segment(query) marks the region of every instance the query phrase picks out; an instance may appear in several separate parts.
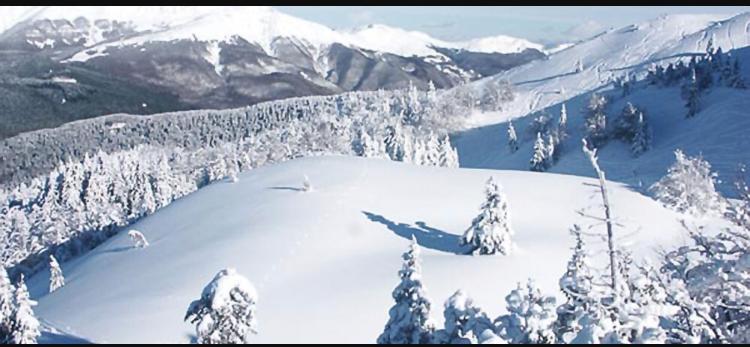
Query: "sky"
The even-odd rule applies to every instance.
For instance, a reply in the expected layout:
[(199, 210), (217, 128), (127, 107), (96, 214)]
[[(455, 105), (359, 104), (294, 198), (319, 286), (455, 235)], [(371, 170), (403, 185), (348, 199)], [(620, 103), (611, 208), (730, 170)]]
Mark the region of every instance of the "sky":
[(280, 11), (305, 19), (323, 24), (335, 29), (353, 28), (370, 24), (384, 24), (411, 30), (423, 31), (437, 38), (448, 40), (461, 40), (502, 34), (527, 39), (531, 41), (546, 44), (565, 42), (588, 37), (611, 27), (616, 28), (654, 18), (662, 14), (695, 14), (699, 13), (732, 15), (737, 13), (750, 11), (750, 6), (572, 6), (568, 7), (556, 6), (470, 6), (463, 7), (429, 6), (276, 6)]

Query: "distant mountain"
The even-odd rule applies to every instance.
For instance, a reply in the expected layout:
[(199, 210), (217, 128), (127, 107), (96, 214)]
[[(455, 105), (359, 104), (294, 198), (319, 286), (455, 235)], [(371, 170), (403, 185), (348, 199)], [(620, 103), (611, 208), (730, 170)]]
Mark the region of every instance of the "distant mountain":
[(545, 56), (541, 46), (522, 39), (500, 36), (463, 42), (449, 42), (433, 38), (426, 34), (380, 25), (371, 25), (347, 31), (337, 31), (322, 25), (290, 16), (269, 7), (16, 7), (0, 15), (0, 89), (0, 138), (39, 128), (55, 126), (68, 121), (116, 112), (143, 114), (185, 109), (238, 107), (262, 101), (295, 96), (332, 94), (345, 91), (405, 88), (411, 83), (425, 90), (431, 81), (437, 88), (446, 88), (493, 74)]

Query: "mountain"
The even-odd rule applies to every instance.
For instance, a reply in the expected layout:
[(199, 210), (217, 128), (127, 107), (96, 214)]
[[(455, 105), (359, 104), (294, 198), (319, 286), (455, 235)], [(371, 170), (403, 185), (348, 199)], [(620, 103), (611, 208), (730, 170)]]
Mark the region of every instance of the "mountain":
[[(258, 290), (258, 335), (251, 337), (252, 342), (372, 343), (383, 330), (392, 301), (391, 290), (398, 284), (401, 255), (407, 248), (413, 234), (422, 248), (423, 281), (433, 305), (431, 315), (438, 327), (442, 326), (442, 302), (461, 287), (492, 317), (505, 311), (503, 296), (532, 277), (547, 295), (559, 293), (558, 280), (565, 271), (573, 240), (567, 229), (574, 223), (599, 225), (577, 214), (575, 210), (599, 205), (592, 179), (561, 175), (508, 171), (427, 168), (375, 159), (330, 156), (294, 160), (241, 174), (238, 182), (218, 182), (180, 200), (129, 227), (144, 233), (151, 245), (144, 249), (134, 249), (124, 231), (84, 256), (62, 264), (67, 285), (48, 295), (48, 275), (44, 271), (28, 281), (33, 298), (40, 303), (34, 308), (38, 316), (64, 332), (95, 342), (189, 342), (195, 328), (182, 320), (189, 303), (200, 296), (202, 287), (223, 267), (234, 267), (251, 280)], [(659, 246), (668, 247), (680, 241), (680, 215), (664, 208), (660, 204), (621, 185), (611, 183), (614, 212), (625, 226), (619, 230), (635, 259), (656, 258)], [(475, 256), (459, 254), (458, 239), (479, 212), (485, 182), (491, 175), (503, 186), (508, 198), (517, 249), (513, 255)], [(308, 193), (300, 191), (304, 175), (308, 175), (314, 191)], [(592, 254), (605, 245), (595, 237), (590, 238)], [(601, 253), (592, 265), (606, 264)]]
[[(474, 120), (476, 126), (495, 123), (537, 111), (565, 100), (612, 84), (615, 78), (634, 73), (643, 78), (652, 63), (666, 64), (678, 57), (698, 53), (705, 53), (707, 38), (712, 35), (717, 38), (715, 45), (726, 50), (747, 46), (747, 35), (741, 33), (749, 22), (749, 14), (745, 13), (728, 19), (724, 16), (712, 15), (666, 15), (637, 24), (609, 30), (550, 55), (548, 59), (534, 61), (472, 83), (477, 90), (483, 88), (484, 84), (506, 79), (513, 84), (516, 98), (498, 113), (489, 113)], [(582, 71), (576, 73), (576, 65), (581, 62)], [(736, 45), (730, 43), (735, 36)]]
[[(750, 105), (747, 89), (729, 88), (716, 82), (701, 95), (701, 106), (695, 118), (686, 119), (685, 99), (682, 95), (683, 82), (668, 86), (650, 85), (645, 77), (652, 64), (666, 65), (681, 58), (686, 63), (694, 55), (704, 55), (709, 41), (737, 60), (742, 79), (750, 81), (750, 40), (744, 31), (750, 24), (750, 12), (725, 19), (709, 16), (665, 16), (639, 24), (611, 31), (552, 55), (546, 60), (533, 62), (510, 70), (493, 77), (475, 82), (470, 86), (479, 90), (491, 86), (498, 80), (511, 80), (516, 97), (497, 112), (478, 113), (469, 119), (471, 129), (454, 134), (453, 142), (458, 148), (461, 167), (528, 170), (536, 135), (532, 125), (537, 117), (544, 114), (557, 122), (564, 104), (567, 111), (569, 137), (563, 144), (559, 160), (550, 168), (550, 172), (587, 176), (592, 175), (578, 149), (585, 134), (584, 119), (592, 92), (598, 92), (609, 99), (606, 109), (608, 129), (612, 129), (625, 106), (630, 102), (644, 112), (649, 121), (653, 137), (652, 149), (637, 157), (632, 154), (628, 143), (614, 139), (599, 150), (608, 179), (629, 184), (646, 195), (648, 187), (662, 177), (674, 159), (673, 151), (680, 149), (692, 156), (702, 156), (720, 176), (716, 187), (727, 196), (736, 196), (734, 181), (738, 164), (750, 165), (750, 157), (746, 151), (735, 150), (749, 146), (745, 134), (750, 127), (750, 118), (743, 116)], [(627, 94), (613, 84), (614, 78), (634, 73), (639, 79)], [(517, 152), (509, 153), (507, 127), (511, 119), (518, 134), (520, 148)], [(574, 72), (577, 59), (583, 62), (584, 71)]]
[[(379, 25), (373, 25), (349, 31), (337, 31), (324, 26), (287, 15), (269, 7), (184, 7), (65, 7), (15, 8), (0, 18), (0, 89), (7, 97), (0, 97), (0, 138), (35, 129), (54, 126), (73, 120), (119, 112), (146, 114), (188, 109), (239, 107), (263, 101), (295, 96), (336, 94), (344, 91), (406, 88), (410, 83), (427, 90), (430, 81), (438, 88), (447, 88), (510, 68), (529, 61), (546, 58), (539, 45), (521, 39), (498, 37), (462, 42), (448, 42), (432, 38), (425, 34)], [(481, 54), (481, 59), (465, 59), (465, 55)]]

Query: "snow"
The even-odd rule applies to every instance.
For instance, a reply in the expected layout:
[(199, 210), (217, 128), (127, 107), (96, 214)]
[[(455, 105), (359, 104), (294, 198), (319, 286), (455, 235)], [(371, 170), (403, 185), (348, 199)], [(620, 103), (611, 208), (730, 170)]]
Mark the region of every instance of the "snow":
[[(746, 13), (728, 19), (718, 15), (673, 15), (663, 16), (635, 25), (631, 25), (615, 30), (610, 30), (550, 55), (548, 59), (534, 61), (500, 73), (494, 76), (471, 83), (476, 88), (480, 88), (483, 84), (496, 79), (507, 80), (513, 84), (516, 98), (500, 112), (483, 114), (471, 120), (469, 126), (474, 127), (497, 123), (545, 108), (581, 94), (602, 88), (610, 83), (610, 78), (629, 72), (635, 72), (644, 75), (652, 62), (667, 62), (678, 54), (705, 52), (704, 34), (710, 32), (716, 36), (715, 47), (722, 46), (726, 52), (730, 45), (729, 37), (736, 37), (732, 42), (735, 47), (743, 47), (748, 45), (748, 36), (739, 33), (750, 21), (750, 14)], [(579, 73), (575, 73), (575, 64), (578, 60), (582, 61), (584, 69)], [(716, 23), (723, 20), (724, 24), (718, 27)]]
[[(67, 285), (47, 295), (48, 274), (40, 273), (29, 280), (37, 316), (73, 335), (95, 342), (190, 342), (194, 327), (182, 320), (184, 312), (206, 283), (217, 271), (231, 266), (254, 283), (261, 300), (257, 307), (258, 335), (250, 336), (250, 342), (355, 342), (374, 343), (388, 319), (392, 288), (397, 284), (401, 256), (414, 234), (422, 248), (423, 280), (433, 304), (432, 318), (442, 327), (442, 303), (460, 287), (492, 318), (504, 312), (503, 296), (532, 276), (543, 293), (560, 295), (557, 282), (564, 272), (573, 242), (568, 230), (573, 223), (590, 224), (574, 211), (598, 204), (593, 179), (527, 172), (423, 167), (377, 159), (332, 156), (298, 159), (241, 173), (238, 183), (215, 183), (174, 203), (131, 226), (143, 232), (152, 243), (149, 248), (134, 250), (124, 231), (84, 256), (63, 264)], [(618, 231), (637, 258), (654, 256), (660, 246), (672, 245), (684, 239), (677, 219), (682, 216), (623, 186), (612, 182), (609, 186), (615, 218), (627, 228)], [(505, 187), (519, 251), (507, 256), (473, 256), (456, 254), (459, 237), (475, 217), (484, 198), (484, 183), (491, 175)], [(315, 192), (299, 195), (300, 179), (305, 174), (316, 184)]]
[[(279, 37), (295, 38), (314, 51), (320, 51), (321, 47), (336, 43), (409, 57), (414, 55), (423, 57), (439, 55), (431, 46), (473, 50), (486, 53), (508, 53), (519, 52), (527, 48), (543, 49), (541, 45), (522, 39), (501, 35), (464, 41), (453, 42), (440, 40), (418, 31), (410, 31), (379, 24), (348, 30), (336, 31), (326, 26), (287, 15), (270, 7), (246, 6), (237, 7), (185, 6), (168, 7), (129, 6), (123, 7), (114, 6), (100, 7), (87, 6), (75, 7), (58, 7), (22, 8), (0, 18), (0, 32), (23, 20), (62, 19), (70, 21), (83, 17), (91, 21), (100, 20), (119, 21), (131, 25), (138, 31), (138, 35), (114, 42), (107, 41), (99, 30), (90, 30), (85, 39), (85, 46), (96, 52), (87, 54), (81, 51), (67, 61), (83, 61), (101, 55), (110, 46), (135, 46), (150, 41), (170, 41), (180, 39), (193, 39), (210, 42), (231, 41), (235, 35), (259, 44), (266, 52), (272, 52), (272, 41)], [(46, 43), (33, 43), (40, 46)]]

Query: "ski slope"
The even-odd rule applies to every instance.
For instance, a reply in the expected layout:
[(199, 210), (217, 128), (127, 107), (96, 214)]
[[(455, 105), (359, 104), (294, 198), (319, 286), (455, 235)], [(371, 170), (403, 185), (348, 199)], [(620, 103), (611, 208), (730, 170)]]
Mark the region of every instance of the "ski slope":
[[(250, 279), (259, 291), (258, 314), (260, 332), (250, 342), (373, 343), (385, 324), (392, 301), (391, 290), (397, 285), (401, 256), (413, 233), (423, 249), (424, 281), (433, 304), (432, 318), (442, 327), (442, 304), (456, 289), (463, 288), (493, 317), (505, 312), (503, 297), (518, 283), (532, 277), (546, 292), (558, 295), (557, 281), (565, 269), (572, 241), (567, 229), (574, 223), (591, 224), (575, 211), (589, 206), (588, 213), (597, 213), (598, 195), (591, 179), (571, 176), (512, 171), (430, 168), (376, 159), (332, 156), (298, 159), (242, 173), (237, 183), (218, 182), (180, 200), (131, 226), (144, 233), (151, 245), (144, 249), (133, 249), (125, 230), (84, 256), (62, 264), (67, 285), (52, 294), (47, 294), (48, 273), (40, 273), (29, 280), (32, 297), (40, 302), (35, 311), (38, 317), (61, 331), (94, 342), (190, 342), (195, 329), (182, 320), (189, 303), (199, 296), (204, 285), (222, 268), (233, 267)], [(660, 247), (678, 244), (685, 238), (677, 220), (683, 217), (620, 184), (610, 184), (614, 217), (626, 227), (618, 230), (619, 242), (635, 252), (636, 259), (652, 258)], [(510, 256), (472, 256), (459, 254), (458, 238), (469, 225), (484, 197), (484, 182), (492, 175), (505, 188), (510, 206), (517, 250)], [(309, 177), (315, 191), (300, 191), (304, 174)], [(604, 243), (590, 236), (592, 251), (600, 251)], [(601, 231), (601, 225), (589, 231)]]

